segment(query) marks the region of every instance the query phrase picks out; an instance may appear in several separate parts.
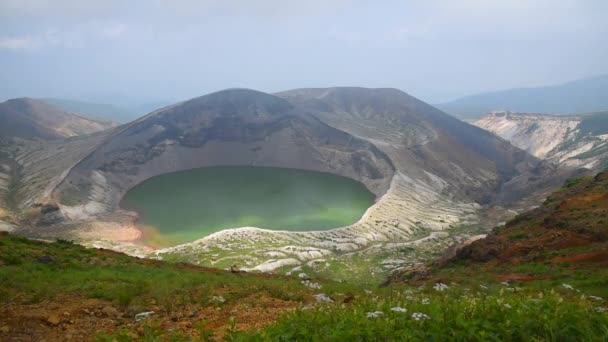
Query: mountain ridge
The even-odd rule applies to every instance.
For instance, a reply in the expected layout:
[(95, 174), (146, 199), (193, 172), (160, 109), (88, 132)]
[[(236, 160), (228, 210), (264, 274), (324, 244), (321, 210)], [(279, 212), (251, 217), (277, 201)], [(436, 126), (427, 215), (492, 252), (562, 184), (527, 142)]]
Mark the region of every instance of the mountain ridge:
[(89, 118), (79, 114), (66, 112), (59, 108), (42, 101), (30, 98), (18, 98), (9, 100), (0, 104), (0, 136), (26, 138), (37, 138), (45, 140), (52, 140), (92, 133), (113, 127), (114, 123)]
[(490, 111), (499, 110), (509, 110), (517, 112), (540, 113), (550, 113), (568, 115), (602, 111), (608, 109), (608, 75), (602, 75), (594, 77), (581, 79), (557, 85), (509, 89), (471, 95), (437, 105), (437, 107), (451, 114), (463, 119), (476, 119)]

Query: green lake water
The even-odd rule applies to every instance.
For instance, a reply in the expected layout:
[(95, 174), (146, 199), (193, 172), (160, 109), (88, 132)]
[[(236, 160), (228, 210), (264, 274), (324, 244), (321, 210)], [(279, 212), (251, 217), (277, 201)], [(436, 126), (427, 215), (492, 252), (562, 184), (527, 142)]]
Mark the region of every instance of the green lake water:
[(162, 175), (147, 180), (130, 190), (122, 200), (121, 207), (137, 211), (139, 215), (138, 224), (144, 233), (143, 243), (153, 246), (162, 247), (192, 241), (223, 229), (250, 226), (268, 229), (300, 231), (322, 230), (349, 225), (358, 221), (374, 201), (374, 196), (363, 184), (348, 178), (326, 173), (291, 169), (262, 167), (229, 166), (196, 169)]

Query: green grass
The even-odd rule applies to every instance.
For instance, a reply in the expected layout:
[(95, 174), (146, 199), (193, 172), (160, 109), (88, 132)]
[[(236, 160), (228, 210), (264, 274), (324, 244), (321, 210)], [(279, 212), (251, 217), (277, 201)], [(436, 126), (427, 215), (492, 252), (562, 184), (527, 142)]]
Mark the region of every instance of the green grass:
[[(276, 323), (259, 332), (228, 331), (223, 340), (230, 341), (454, 341), (600, 341), (608, 338), (608, 313), (602, 312), (603, 304), (577, 291), (568, 289), (561, 284), (541, 290), (531, 287), (523, 287), (500, 284), (480, 284), (474, 287), (455, 284), (449, 284), (447, 289), (439, 292), (430, 285), (416, 288), (400, 286), (377, 290), (372, 293), (357, 296), (352, 304), (332, 303), (304, 307), (279, 319)], [(160, 327), (150, 326), (144, 341), (155, 341), (164, 333)], [(124, 332), (100, 338), (104, 341), (130, 340)], [(173, 333), (171, 341), (194, 341), (205, 340)], [(396, 312), (391, 309), (399, 307), (406, 312)], [(370, 313), (379, 313), (378, 317), (370, 317)], [(416, 319), (417, 315), (425, 318)]]
[[(383, 288), (367, 285), (314, 280), (322, 283), (322, 290), (314, 291), (303, 286), (297, 277), (260, 277), (255, 275), (206, 272), (179, 264), (139, 259), (116, 253), (85, 248), (66, 241), (51, 243), (34, 241), (0, 234), (0, 303), (36, 303), (65, 294), (78, 294), (85, 298), (98, 298), (112, 302), (118, 308), (143, 307), (152, 300), (168, 315), (190, 305), (206, 306), (223, 306), (213, 302), (212, 295), (221, 294), (229, 303), (240, 303), (253, 295), (264, 293), (273, 298), (299, 303), (300, 309), (285, 314), (272, 324), (259, 331), (238, 331), (239, 320), (232, 320), (222, 339), (229, 341), (442, 341), (450, 340), (471, 341), (517, 341), (524, 340), (547, 341), (596, 341), (608, 339), (608, 313), (599, 311), (608, 306), (605, 300), (593, 300), (590, 295), (608, 298), (608, 271), (604, 269), (569, 269), (548, 264), (531, 263), (518, 265), (515, 271), (540, 276), (538, 281), (502, 284), (492, 276), (502, 271), (497, 267), (492, 275), (464, 261), (436, 271), (433, 279), (413, 286), (393, 285)], [(145, 322), (138, 336), (142, 341), (205, 341), (215, 333), (206, 329), (205, 317), (200, 318), (198, 336), (187, 335), (181, 330), (166, 330), (158, 317)], [(98, 341), (132, 341), (133, 331), (123, 326), (116, 332), (98, 334)], [(334, 298), (334, 303), (325, 304), (315, 303), (311, 296), (321, 291)], [(432, 287), (439, 278), (450, 287), (442, 292)], [(52, 257), (56, 262), (49, 264), (39, 263), (38, 258), (45, 255)], [(354, 300), (346, 304), (341, 301), (348, 294), (354, 294)], [(413, 313), (427, 314), (428, 319), (415, 320)], [(383, 314), (376, 318), (368, 317), (368, 313), (378, 311)], [(404, 308), (406, 313), (391, 311), (395, 307)], [(504, 272), (513, 272), (514, 268), (505, 266)], [(571, 285), (573, 289), (564, 288), (563, 283)]]
[[(0, 239), (0, 303), (20, 298), (27, 302), (36, 302), (47, 299), (51, 299), (62, 293), (79, 293), (85, 297), (109, 300), (120, 306), (145, 303), (151, 299), (168, 307), (181, 305), (187, 303), (203, 303), (216, 290), (221, 289), (233, 296), (245, 295), (263, 288), (269, 292), (282, 293), (282, 297), (302, 298), (297, 292), (306, 290), (297, 279), (277, 278), (261, 278), (250, 275), (231, 274), (223, 272), (213, 273), (180, 268), (178, 264), (140, 260), (121, 254), (109, 252), (102, 252), (66, 242), (45, 243), (11, 236)], [(38, 258), (44, 255), (50, 256), (57, 262), (50, 264), (39, 263)]]
[[(575, 292), (559, 288), (538, 292), (501, 285), (486, 290), (481, 288), (468, 288), (452, 285), (449, 289), (441, 292), (428, 288), (413, 290), (392, 289), (378, 296), (371, 296), (364, 298), (353, 306), (333, 305), (293, 313), (262, 332), (242, 336), (246, 340), (253, 339), (273, 341), (315, 341), (320, 340), (343, 341), (351, 340), (362, 341), (368, 340), (413, 341), (427, 340), (434, 341), (459, 340), (478, 341), (494, 340), (499, 341), (541, 340), (558, 341), (602, 340), (608, 338), (608, 315), (596, 311), (596, 303)], [(424, 313), (429, 319), (416, 320), (412, 317), (413, 313)], [(380, 318), (367, 318), (368, 312), (383, 312)], [(390, 311), (394, 306), (406, 309), (406, 313)]]

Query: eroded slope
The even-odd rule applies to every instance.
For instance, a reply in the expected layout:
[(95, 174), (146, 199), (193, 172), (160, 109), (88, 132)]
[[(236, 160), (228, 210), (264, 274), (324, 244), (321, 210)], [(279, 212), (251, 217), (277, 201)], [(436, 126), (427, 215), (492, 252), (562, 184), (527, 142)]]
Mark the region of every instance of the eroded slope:
[(581, 167), (593, 170), (599, 170), (606, 166), (605, 162), (608, 158), (608, 126), (605, 121), (608, 117), (608, 113), (602, 113), (574, 116), (562, 116), (522, 113), (515, 113), (507, 111), (495, 111), (485, 116), (474, 123), (477, 126), (492, 132), (537, 157), (542, 158), (563, 166), (576, 167)]

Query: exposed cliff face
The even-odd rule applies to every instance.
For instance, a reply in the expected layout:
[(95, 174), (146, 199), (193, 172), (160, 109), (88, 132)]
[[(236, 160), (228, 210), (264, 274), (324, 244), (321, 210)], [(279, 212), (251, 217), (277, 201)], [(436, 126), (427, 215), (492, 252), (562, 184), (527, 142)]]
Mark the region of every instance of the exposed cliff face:
[(559, 116), (523, 113), (515, 113), (507, 111), (495, 111), (478, 120), (474, 124), (495, 134), (509, 141), (514, 145), (528, 152), (537, 157), (542, 158), (563, 166), (582, 167), (595, 170), (605, 167), (605, 162), (608, 158), (608, 130), (601, 128), (603, 116), (608, 118), (608, 113), (599, 113), (590, 115), (568, 116)]

